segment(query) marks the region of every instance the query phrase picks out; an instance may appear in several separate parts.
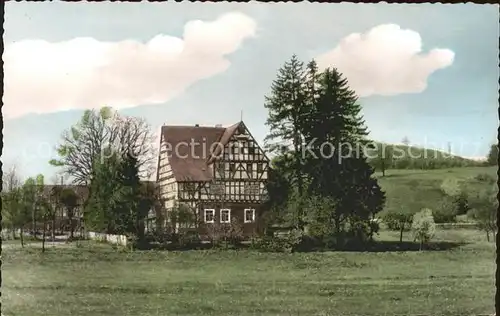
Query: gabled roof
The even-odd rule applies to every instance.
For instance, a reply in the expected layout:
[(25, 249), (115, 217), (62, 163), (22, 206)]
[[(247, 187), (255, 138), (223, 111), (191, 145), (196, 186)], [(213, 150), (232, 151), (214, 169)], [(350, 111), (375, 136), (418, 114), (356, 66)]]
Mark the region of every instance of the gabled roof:
[(241, 122), (226, 128), (222, 127), (192, 126), (162, 126), (162, 145), (166, 145), (167, 149), (169, 163), (172, 169), (175, 179), (180, 182), (187, 181), (211, 181), (213, 177), (212, 171), (209, 165), (213, 160), (214, 155), (218, 155), (229, 141), (231, 137)]

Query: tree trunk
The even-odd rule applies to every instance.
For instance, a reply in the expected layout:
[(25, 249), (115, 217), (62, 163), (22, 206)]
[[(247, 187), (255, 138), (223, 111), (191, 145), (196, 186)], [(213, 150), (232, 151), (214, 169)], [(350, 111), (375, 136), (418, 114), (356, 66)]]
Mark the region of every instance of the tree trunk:
[(45, 252), (45, 247), (46, 231), (46, 220), (44, 216), (43, 226), (42, 241), (42, 252)]
[(12, 233), (12, 237), (14, 241), (16, 238), (16, 236), (15, 231), (16, 233), (16, 229), (17, 228), (13, 227)]
[(403, 241), (404, 224), (404, 223), (401, 224), (400, 233), (400, 243), (404, 242)]
[(52, 223), (51, 232), (51, 236), (53, 243), (55, 240), (55, 220), (56, 222), (55, 216), (56, 216), (54, 212), (54, 215), (52, 217)]
[(489, 232), (490, 231), (486, 230), (487, 241), (490, 242), (490, 237)]
[(22, 248), (24, 248), (24, 241), (23, 237), (24, 231), (22, 226), (21, 225), (20, 232), (20, 239)]
[(382, 159), (381, 166), (382, 172), (382, 176), (385, 177), (385, 161), (386, 160)]
[(340, 219), (338, 215), (336, 214), (334, 219), (335, 223), (335, 227), (336, 235), (335, 240), (337, 248), (339, 246), (343, 247), (343, 237), (342, 232), (340, 226)]
[(74, 234), (74, 230), (73, 215), (73, 211), (69, 212), (68, 211), (68, 216), (70, 223), (70, 240), (73, 240)]
[(37, 239), (36, 228), (36, 209), (37, 208), (33, 207), (32, 216), (32, 229), (35, 240)]
[(60, 233), (63, 234), (64, 234), (64, 210), (61, 206), (60, 211), (60, 218), (59, 225)]
[(304, 191), (303, 184), (302, 171), (300, 155), (302, 147), (300, 135), (298, 131), (294, 131), (294, 139), (295, 161), (295, 170), (297, 178), (297, 183), (299, 199), (299, 203), (297, 213), (297, 225), (299, 230), (303, 232), (305, 224), (303, 221), (303, 206), (302, 202), (303, 196), (303, 189)]

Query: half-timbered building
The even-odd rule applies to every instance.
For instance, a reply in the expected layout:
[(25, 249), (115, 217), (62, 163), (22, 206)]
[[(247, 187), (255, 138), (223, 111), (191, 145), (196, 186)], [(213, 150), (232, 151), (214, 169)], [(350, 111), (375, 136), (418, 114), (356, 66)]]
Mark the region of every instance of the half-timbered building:
[(157, 181), (160, 196), (164, 204), (165, 218), (165, 223), (168, 227), (169, 213), (181, 204), (190, 208), (196, 216), (196, 222), (195, 227), (202, 236), (207, 233), (208, 226), (220, 223), (230, 223), (236, 220), (243, 228), (244, 235), (249, 235), (258, 232), (259, 215), (265, 202), (268, 198), (266, 184), (268, 176), (269, 161), (264, 152), (243, 122), (240, 122), (228, 127), (218, 125), (214, 127), (200, 126), (162, 126), (158, 164)]

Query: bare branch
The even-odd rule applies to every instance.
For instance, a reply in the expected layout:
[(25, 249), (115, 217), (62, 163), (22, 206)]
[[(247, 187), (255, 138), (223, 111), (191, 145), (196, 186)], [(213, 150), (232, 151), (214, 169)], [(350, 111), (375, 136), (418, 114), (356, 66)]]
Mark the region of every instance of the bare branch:
[(103, 150), (107, 148), (111, 149), (113, 152), (122, 154), (129, 153), (138, 159), (139, 169), (141, 178), (149, 178), (154, 172), (155, 151), (153, 148), (155, 139), (150, 126), (144, 119), (140, 118), (125, 116), (120, 116), (116, 111), (109, 116), (103, 114), (102, 110), (100, 111), (93, 110), (85, 113), (81, 120), (62, 135), (62, 142), (58, 149), (60, 154), (61, 160), (56, 163), (64, 167), (64, 173), (70, 175), (73, 179), (73, 183), (78, 184), (87, 184), (90, 182), (92, 169), (96, 161), (102, 158)]
[(18, 169), (16, 165), (12, 165), (4, 174), (3, 172), (2, 180), (2, 184), (3, 190), (7, 192), (19, 187), (23, 184), (22, 183), (18, 173)]

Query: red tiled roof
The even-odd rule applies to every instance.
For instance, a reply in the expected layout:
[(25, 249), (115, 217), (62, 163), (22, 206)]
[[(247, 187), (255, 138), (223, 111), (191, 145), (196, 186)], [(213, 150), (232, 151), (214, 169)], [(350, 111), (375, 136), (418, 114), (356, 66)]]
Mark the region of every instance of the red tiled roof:
[(166, 144), (169, 162), (176, 180), (180, 182), (185, 181), (210, 181), (213, 177), (210, 164), (213, 160), (213, 154), (217, 155), (227, 143), (239, 124), (237, 123), (227, 128), (221, 127), (191, 126), (162, 126), (163, 144)]

